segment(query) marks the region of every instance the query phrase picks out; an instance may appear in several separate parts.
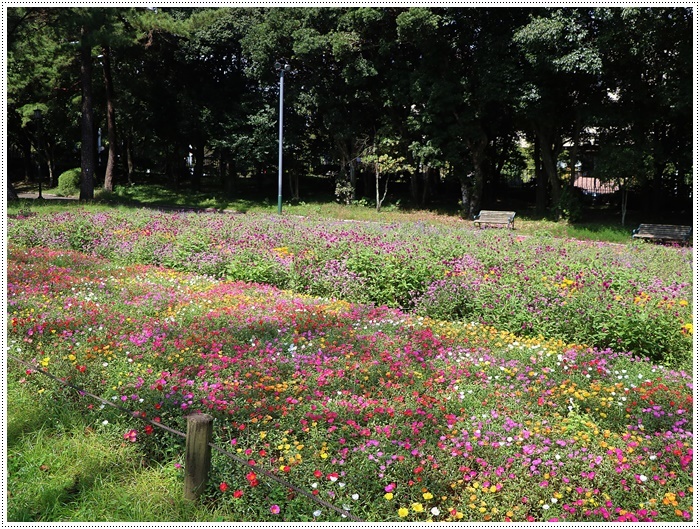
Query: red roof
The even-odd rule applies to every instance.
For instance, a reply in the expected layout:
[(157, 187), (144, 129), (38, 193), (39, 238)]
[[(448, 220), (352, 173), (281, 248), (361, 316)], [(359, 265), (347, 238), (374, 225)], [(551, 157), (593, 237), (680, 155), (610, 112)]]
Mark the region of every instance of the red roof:
[(586, 177), (580, 176), (575, 179), (573, 186), (590, 193), (605, 194), (610, 194), (618, 191), (619, 187), (617, 184), (611, 183), (601, 183), (596, 177)]

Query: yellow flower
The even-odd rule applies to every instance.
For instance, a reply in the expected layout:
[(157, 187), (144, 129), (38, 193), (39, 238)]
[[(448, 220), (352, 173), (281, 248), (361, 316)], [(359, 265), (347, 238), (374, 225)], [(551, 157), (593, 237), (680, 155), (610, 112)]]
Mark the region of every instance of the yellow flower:
[(389, 501), (393, 499), (393, 493), (389, 492), (385, 494), (384, 497), (387, 501)]
[(398, 509), (398, 513), (399, 517), (403, 518), (407, 516), (408, 516), (409, 512), (407, 508), (406, 508), (403, 507)]
[(427, 492), (423, 493), (423, 495), (424, 500), (429, 500), (433, 498), (433, 496), (430, 492)]
[(46, 357), (40, 361), (41, 366), (46, 367), (48, 366), (50, 359), (50, 357)]
[(412, 504), (412, 508), (414, 512), (419, 513), (424, 511), (424, 509), (421, 503), (417, 503), (417, 502)]

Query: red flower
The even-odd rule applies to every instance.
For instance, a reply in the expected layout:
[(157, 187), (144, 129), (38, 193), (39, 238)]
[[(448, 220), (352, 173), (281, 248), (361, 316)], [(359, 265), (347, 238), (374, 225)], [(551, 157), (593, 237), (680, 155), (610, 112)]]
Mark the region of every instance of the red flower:
[(241, 498), (243, 495), (243, 491), (239, 489), (233, 492), (233, 497), (236, 498)]
[(247, 481), (248, 480), (250, 486), (252, 487), (256, 487), (259, 483), (258, 479), (257, 481), (257, 476), (254, 472), (250, 471), (246, 476)]
[(229, 487), (227, 483), (226, 482), (222, 482), (219, 486), (219, 488), (221, 492), (225, 492)]
[(318, 469), (313, 472), (315, 473), (313, 473), (316, 478), (321, 478), (322, 476), (322, 472)]
[(144, 430), (147, 435), (151, 435), (153, 432), (153, 427), (149, 424), (145, 426)]

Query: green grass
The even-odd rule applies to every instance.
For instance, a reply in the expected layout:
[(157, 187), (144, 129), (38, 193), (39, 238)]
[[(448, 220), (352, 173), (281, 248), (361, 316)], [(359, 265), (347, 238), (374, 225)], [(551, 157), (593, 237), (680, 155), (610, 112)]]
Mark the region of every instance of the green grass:
[(215, 521), (225, 519), (227, 513), (185, 500), (182, 493), (182, 475), (171, 460), (145, 467), (137, 446), (123, 442), (118, 424), (93, 423), (69, 400), (66, 393), (57, 394), (57, 385), (47, 379), (46, 390), (38, 396), (15, 374), (9, 373), (7, 391), (8, 412), (7, 417), (7, 519), (11, 522), (113, 522), (149, 521), (160, 522)]
[[(227, 199), (216, 193), (210, 192), (193, 193), (187, 190), (175, 191), (164, 186), (154, 184), (150, 185), (117, 186), (112, 194), (98, 188), (94, 201), (87, 203), (74, 200), (44, 200), (24, 199), (6, 204), (9, 215), (52, 213), (78, 208), (93, 212), (140, 207), (153, 208), (214, 209), (222, 211), (245, 213), (251, 212), (277, 214), (277, 203), (271, 198), (245, 199)], [(283, 215), (301, 216), (371, 222), (422, 222), (441, 225), (463, 225), (467, 228), (472, 228), (472, 223), (461, 218), (456, 207), (451, 210), (414, 209), (392, 204), (387, 205), (378, 214), (372, 204), (360, 203), (347, 206), (336, 203), (331, 196), (321, 196), (307, 201), (283, 203)], [(523, 235), (594, 240), (624, 244), (630, 243), (632, 224), (621, 226), (614, 216), (612, 220), (572, 224), (564, 220), (558, 221), (536, 218), (524, 213), (516, 217), (516, 232)], [(43, 190), (48, 195), (56, 190)], [(22, 191), (36, 191), (33, 187)]]

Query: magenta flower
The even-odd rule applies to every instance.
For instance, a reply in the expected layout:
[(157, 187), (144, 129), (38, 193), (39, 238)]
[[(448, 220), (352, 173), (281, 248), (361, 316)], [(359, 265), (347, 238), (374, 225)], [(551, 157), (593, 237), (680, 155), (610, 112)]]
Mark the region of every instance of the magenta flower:
[(276, 515), (280, 513), (280, 507), (277, 505), (275, 504), (270, 507), (270, 511), (271, 513)]
[(137, 434), (137, 430), (133, 429), (125, 433), (123, 436), (124, 439), (130, 442), (136, 442)]

